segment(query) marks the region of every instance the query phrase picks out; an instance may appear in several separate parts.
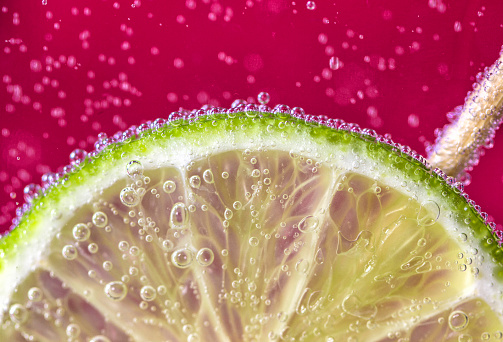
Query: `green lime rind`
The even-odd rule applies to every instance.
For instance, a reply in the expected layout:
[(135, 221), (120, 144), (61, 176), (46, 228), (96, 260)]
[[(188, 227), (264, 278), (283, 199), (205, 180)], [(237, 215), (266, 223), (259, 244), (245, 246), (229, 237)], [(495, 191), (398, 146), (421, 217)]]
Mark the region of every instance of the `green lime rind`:
[(362, 155), (380, 165), (385, 165), (396, 174), (400, 175), (408, 184), (421, 185), (430, 193), (442, 194), (442, 204), (447, 206), (452, 219), (460, 225), (467, 227), (465, 233), (470, 233), (482, 249), (493, 258), (493, 277), (503, 282), (503, 248), (499, 245), (497, 236), (477, 211), (458, 190), (450, 185), (439, 175), (407, 153), (399, 151), (397, 147), (381, 141), (373, 136), (341, 129), (333, 129), (317, 122), (309, 122), (284, 114), (276, 114), (257, 112), (241, 112), (230, 114), (212, 114), (201, 116), (196, 119), (180, 119), (171, 121), (160, 128), (147, 130), (124, 141), (108, 145), (105, 149), (95, 156), (84, 161), (73, 171), (65, 175), (58, 184), (48, 189), (45, 194), (34, 199), (30, 209), (22, 216), (18, 225), (0, 240), (0, 272), (31, 241), (43, 234), (55, 234), (45, 223), (50, 221), (51, 208), (56, 208), (71, 196), (75, 196), (75, 189), (89, 187), (89, 180), (104, 179), (108, 173), (129, 158), (148, 155), (159, 148), (169, 149), (171, 145), (181, 139), (191, 142), (195, 146), (202, 146), (220, 139), (225, 140), (234, 132), (237, 136), (258, 140), (267, 136), (287, 140), (302, 146), (303, 137), (310, 137), (308, 143), (313, 142), (330, 150), (337, 150)]

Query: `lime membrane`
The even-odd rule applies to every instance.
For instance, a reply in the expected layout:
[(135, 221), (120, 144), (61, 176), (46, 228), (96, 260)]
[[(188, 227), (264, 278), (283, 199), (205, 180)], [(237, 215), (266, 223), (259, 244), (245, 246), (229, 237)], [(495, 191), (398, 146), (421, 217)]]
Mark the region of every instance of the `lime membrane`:
[(288, 114), (284, 105), (269, 113), (255, 106), (241, 106), (229, 110), (213, 109), (140, 126), (98, 146), (98, 150), (83, 158), (35, 198), (14, 229), (0, 241), (0, 340), (5, 341), (296, 341), (474, 341), (503, 339), (503, 251), (493, 225), (452, 179), (447, 179), (440, 170), (432, 170), (422, 158), (405, 147), (343, 121)]

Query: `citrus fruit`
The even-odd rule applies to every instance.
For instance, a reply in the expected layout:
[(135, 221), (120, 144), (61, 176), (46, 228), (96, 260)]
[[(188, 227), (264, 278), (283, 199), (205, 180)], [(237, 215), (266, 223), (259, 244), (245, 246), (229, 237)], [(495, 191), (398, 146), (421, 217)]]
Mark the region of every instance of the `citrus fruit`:
[(4, 341), (329, 341), (469, 341), (503, 339), (503, 257), (498, 234), (457, 183), (427, 165), (420, 156), (386, 138), (341, 121), (309, 116), (280, 105), (270, 112), (250, 104), (227, 110), (211, 109), (142, 125), (97, 143), (96, 150), (86, 156), (82, 150), (67, 171), (31, 199), (31, 206), (20, 218), (16, 227), (0, 241), (0, 339)]

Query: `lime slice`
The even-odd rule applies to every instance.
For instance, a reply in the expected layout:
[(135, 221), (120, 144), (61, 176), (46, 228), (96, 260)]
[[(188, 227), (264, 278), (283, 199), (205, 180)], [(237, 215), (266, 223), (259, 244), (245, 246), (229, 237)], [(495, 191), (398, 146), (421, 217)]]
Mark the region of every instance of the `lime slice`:
[(302, 119), (281, 113), (281, 108), (274, 113), (251, 111), (194, 115), (164, 123), (139, 126), (137, 135), (125, 134), (123, 141), (103, 146), (35, 200), (16, 228), (0, 241), (0, 341), (310, 341), (462, 341), (501, 340), (503, 336), (503, 251), (491, 227), (457, 186), (423, 164), (419, 156), (373, 133), (339, 121), (325, 120), (324, 125), (305, 115)]

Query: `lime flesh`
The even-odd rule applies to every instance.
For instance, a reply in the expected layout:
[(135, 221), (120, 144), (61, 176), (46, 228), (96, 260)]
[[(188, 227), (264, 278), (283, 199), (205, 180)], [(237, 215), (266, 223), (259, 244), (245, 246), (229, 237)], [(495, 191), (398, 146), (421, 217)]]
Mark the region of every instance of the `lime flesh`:
[(1, 289), (0, 294), (1, 341), (254, 341), (474, 341), (503, 339), (502, 251), (491, 232), (474, 208), (439, 176), (408, 155), (387, 144), (377, 142), (375, 137), (305, 122), (289, 116), (253, 112), (211, 115), (194, 120), (177, 121), (110, 147), (85, 163), (36, 201), (15, 230), (0, 242)]

